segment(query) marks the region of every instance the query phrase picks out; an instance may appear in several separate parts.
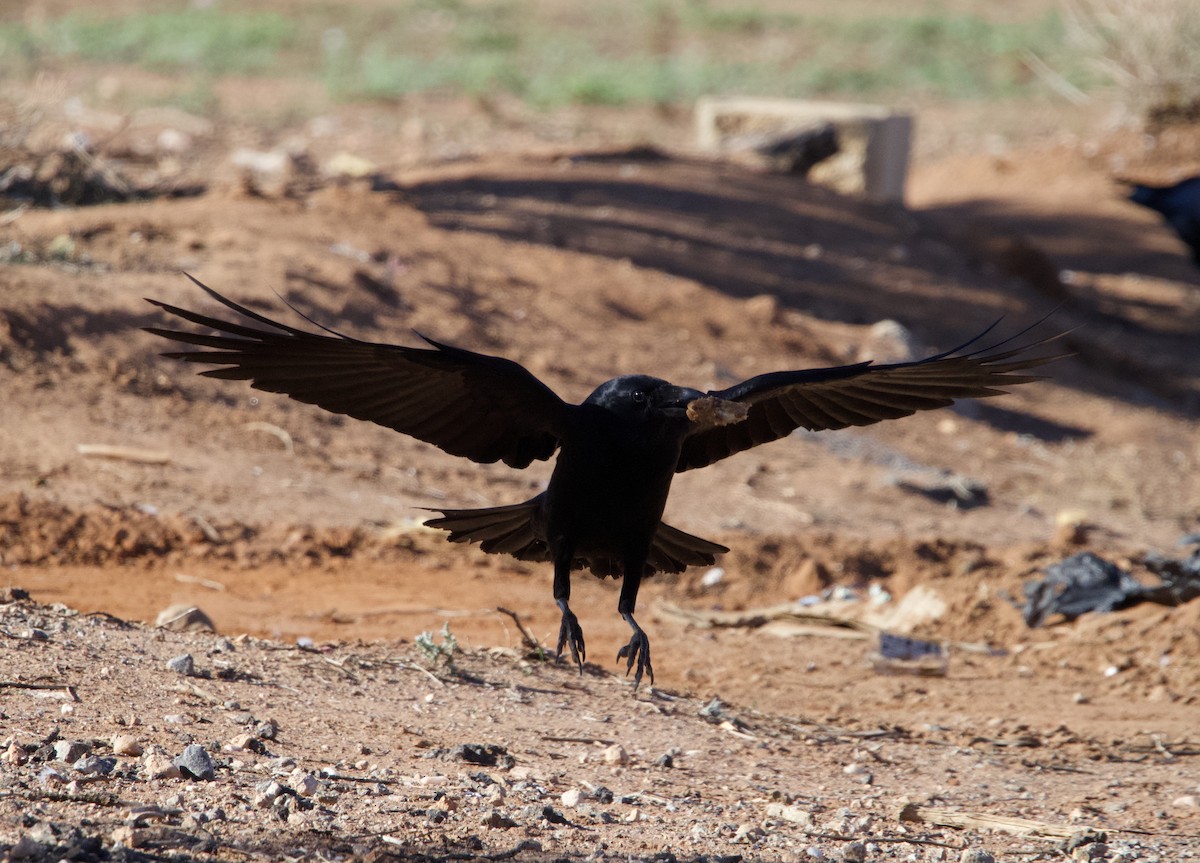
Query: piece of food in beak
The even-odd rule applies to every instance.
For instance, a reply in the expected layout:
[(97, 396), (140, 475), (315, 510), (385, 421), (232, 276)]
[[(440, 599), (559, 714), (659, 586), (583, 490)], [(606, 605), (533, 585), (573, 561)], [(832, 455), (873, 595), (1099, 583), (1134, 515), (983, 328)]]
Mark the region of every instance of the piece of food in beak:
[(730, 425), (744, 420), (748, 417), (749, 405), (739, 402), (729, 401), (710, 396), (692, 400), (687, 406), (687, 415), (689, 420), (704, 426), (716, 427)]

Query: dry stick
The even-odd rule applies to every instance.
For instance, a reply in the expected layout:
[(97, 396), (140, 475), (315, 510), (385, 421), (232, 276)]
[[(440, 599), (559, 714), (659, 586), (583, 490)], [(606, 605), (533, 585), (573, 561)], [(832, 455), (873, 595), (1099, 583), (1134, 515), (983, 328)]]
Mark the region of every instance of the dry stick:
[(75, 689), (75, 685), (63, 683), (56, 684), (52, 683), (39, 683), (19, 681), (0, 681), (0, 688), (11, 688), (35, 690), (63, 690), (71, 697), (72, 701), (79, 703), (80, 699)]
[(78, 444), (76, 449), (79, 454), (88, 457), (92, 457), (126, 461), (134, 463), (157, 465), (164, 465), (171, 462), (171, 455), (165, 451), (118, 445), (96, 444)]
[(962, 844), (951, 843), (938, 840), (915, 837), (887, 837), (871, 836), (867, 837), (803, 830), (801, 832), (807, 837), (820, 840), (849, 842), (853, 841), (870, 842), (881, 844), (891, 843), (896, 844), (908, 844), (927, 845), (954, 849), (959, 850), (963, 848)]
[(994, 815), (989, 813), (973, 813), (941, 807), (923, 806), (912, 802), (904, 804), (898, 813), (899, 821), (914, 821), (942, 827), (991, 830), (1020, 835), (1067, 839), (1077, 833), (1090, 829), (1085, 825), (1058, 824), (1030, 819)]
[(541, 646), (538, 641), (525, 626), (516, 612), (504, 607), (498, 606), (496, 610), (511, 617), (522, 636), (524, 644), (529, 648), (533, 650), (542, 650)]

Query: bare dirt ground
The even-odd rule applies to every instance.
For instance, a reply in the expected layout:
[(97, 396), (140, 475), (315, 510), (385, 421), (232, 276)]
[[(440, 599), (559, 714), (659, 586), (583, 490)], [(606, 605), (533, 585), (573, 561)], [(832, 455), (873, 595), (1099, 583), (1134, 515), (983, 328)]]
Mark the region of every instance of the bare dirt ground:
[[(682, 120), (595, 116), (523, 125), (456, 104), (439, 106), (446, 125), (398, 140), (349, 108), (324, 130), (196, 129), (185, 155), (155, 151), (162, 129), (148, 122), (107, 138), (97, 157), (129, 177), (204, 193), (96, 206), (10, 210), (0, 225), (0, 561), (11, 601), (0, 606), (0, 849), (11, 859), (463, 859), (956, 860), (965, 847), (1006, 859), (1183, 860), (1200, 849), (1199, 606), (1142, 606), (1031, 631), (1010, 601), (1047, 565), (1089, 549), (1146, 576), (1141, 558), (1199, 529), (1200, 278), (1158, 220), (1123, 201), (1117, 179), (1184, 171), (1196, 130), (1173, 130), (1153, 152), (1133, 133), (1026, 143), (1001, 155), (949, 154), (917, 165), (907, 210), (873, 207), (804, 182), (677, 154), (585, 149), (642, 139), (650, 126), (678, 145)], [(896, 355), (870, 328), (888, 318), (908, 326), (921, 352), (953, 346), (1002, 315), (1008, 332), (1047, 314), (1077, 355), (1011, 396), (861, 430), (794, 437), (678, 478), (667, 520), (732, 546), (718, 573), (696, 571), (647, 583), (640, 602), (655, 648), (656, 684), (634, 695), (609, 659), (626, 638), (613, 583), (577, 576), (574, 594), (591, 650), (584, 675), (541, 660), (499, 605), (513, 610), (543, 646), (558, 629), (548, 571), (449, 544), (421, 525), (422, 507), (487, 505), (525, 499), (549, 474), (462, 463), (418, 442), (238, 386), (206, 380), (158, 356), (165, 346), (137, 328), (164, 321), (142, 297), (211, 309), (181, 270), (270, 315), (289, 315), (279, 296), (318, 320), (368, 340), (407, 341), (410, 330), (518, 360), (572, 400), (613, 374), (638, 370), (699, 387), (725, 386), (759, 371)], [(952, 644), (946, 676), (884, 674), (872, 667), (870, 632), (757, 612), (840, 585), (856, 593), (822, 612)], [(236, 145), (271, 146), (289, 140), (284, 171), (249, 173), (229, 161)], [(166, 606), (202, 607), (217, 633), (182, 633), (148, 626)], [(370, 157), (377, 169), (366, 178), (328, 177), (320, 167), (341, 150)], [(214, 762), (211, 779), (180, 775), (170, 764), (196, 743)], [(30, 141), (56, 142), (73, 124), (49, 110)], [(447, 623), (462, 652), (413, 641)], [(1049, 836), (1005, 833), (1003, 819), (1032, 819)], [(986, 493), (947, 504), (947, 488), (964, 478)], [(122, 459), (87, 457), (79, 446), (131, 447)]]

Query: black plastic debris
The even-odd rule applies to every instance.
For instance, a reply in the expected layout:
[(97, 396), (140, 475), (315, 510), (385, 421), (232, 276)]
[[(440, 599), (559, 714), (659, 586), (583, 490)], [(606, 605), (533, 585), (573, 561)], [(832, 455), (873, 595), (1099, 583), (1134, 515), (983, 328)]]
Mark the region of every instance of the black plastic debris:
[[(1200, 548), (1196, 548), (1188, 557), (1176, 560), (1154, 553), (1147, 554), (1143, 561), (1147, 569), (1159, 577), (1161, 584), (1145, 585), (1124, 570), (1090, 552), (1079, 553), (1045, 569), (1045, 578), (1026, 583), (1024, 590), (1026, 600), (1021, 612), (1028, 626), (1039, 627), (1056, 614), (1069, 621), (1089, 612), (1105, 613), (1146, 602), (1168, 605), (1178, 605), (1200, 596)], [(1185, 544), (1200, 544), (1200, 534), (1184, 538)]]
[(1193, 546), (1191, 553), (1187, 557), (1179, 559), (1169, 558), (1156, 552), (1148, 552), (1143, 559), (1143, 565), (1160, 578), (1164, 585), (1175, 591), (1179, 597), (1179, 602), (1185, 602), (1200, 595), (1200, 533), (1185, 536), (1179, 542), (1180, 547)]
[(889, 659), (904, 660), (915, 660), (928, 656), (942, 657), (944, 653), (944, 646), (939, 642), (897, 635), (881, 631), (879, 638), (879, 651), (882, 656)]
[(942, 642), (903, 636), (880, 631), (877, 649), (868, 656), (875, 672), (892, 675), (901, 674), (944, 677), (949, 673), (949, 653)]

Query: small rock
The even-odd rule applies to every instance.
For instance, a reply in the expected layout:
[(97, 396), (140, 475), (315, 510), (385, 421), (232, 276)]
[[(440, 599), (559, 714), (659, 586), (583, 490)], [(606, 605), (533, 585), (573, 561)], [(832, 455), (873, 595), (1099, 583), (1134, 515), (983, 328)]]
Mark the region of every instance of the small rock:
[(751, 843), (764, 836), (765, 832), (758, 825), (744, 823), (738, 826), (732, 841), (738, 843)]
[(257, 736), (248, 733), (245, 733), (234, 736), (223, 748), (225, 751), (236, 752), (248, 751), (260, 754), (266, 751), (265, 747), (262, 742)]
[(278, 782), (274, 780), (268, 780), (256, 786), (254, 795), (252, 801), (255, 806), (259, 808), (268, 808), (273, 805), (276, 799), (285, 793), (285, 788)]
[(579, 804), (583, 797), (583, 793), (578, 789), (570, 789), (561, 795), (560, 799), (563, 805), (568, 808), (575, 808)]
[(39, 782), (44, 786), (65, 784), (68, 780), (66, 776), (60, 771), (53, 767), (47, 766), (40, 771), (38, 775)]
[(856, 840), (846, 844), (841, 851), (841, 858), (848, 863), (864, 863), (866, 856), (866, 846), (861, 842)]
[(143, 752), (143, 747), (136, 737), (129, 735), (116, 735), (112, 740), (111, 747), (114, 754), (125, 756), (140, 756)]
[(507, 829), (519, 826), (516, 822), (498, 810), (492, 809), (481, 821), (483, 826), (494, 829)]
[(1183, 795), (1173, 800), (1171, 805), (1175, 808), (1197, 808), (1200, 804), (1200, 798), (1196, 795)]
[(273, 719), (267, 719), (257, 723), (254, 729), (254, 734), (259, 738), (265, 740), (275, 740), (279, 727), (278, 723)]
[(53, 748), (55, 756), (55, 760), (71, 764), (79, 760), (90, 752), (90, 746), (82, 741), (77, 741), (59, 740), (53, 744)]
[(293, 774), (293, 785), (297, 793), (305, 797), (311, 797), (315, 795), (320, 785), (319, 780), (311, 773), (296, 771), (300, 775)]
[(121, 825), (110, 832), (110, 839), (114, 844), (123, 846), (129, 848), (139, 848), (145, 843), (149, 830), (136, 828), (129, 825)]
[(195, 672), (195, 665), (194, 660), (191, 654), (186, 653), (181, 655), (174, 657), (167, 661), (166, 666), (170, 670), (185, 676), (193, 676)]
[(167, 630), (179, 632), (215, 632), (215, 626), (209, 616), (202, 610), (195, 606), (184, 604), (177, 604), (169, 607), (160, 612), (156, 618), (156, 626)]
[(804, 826), (811, 826), (814, 822), (812, 813), (795, 805), (785, 805), (778, 803), (773, 803), (767, 806), (768, 817), (777, 818)]
[(197, 744), (191, 744), (185, 748), (182, 754), (175, 759), (174, 763), (186, 777), (207, 780), (215, 779), (215, 768), (211, 758), (204, 748)]
[(531, 803), (522, 809), (521, 816), (528, 821), (533, 822), (544, 820), (551, 824), (560, 825), (568, 824), (569, 822), (564, 816), (552, 807), (547, 805), (536, 803)]
[(45, 848), (41, 843), (28, 834), (23, 834), (13, 846), (8, 850), (8, 857), (14, 860), (28, 859), (41, 856)]
[(960, 857), (960, 863), (995, 863), (995, 859), (993, 855), (984, 849), (976, 848), (967, 848), (962, 851)]
[(615, 744), (603, 750), (602, 759), (606, 765), (625, 765), (629, 763), (629, 756), (625, 749), (619, 744)]
[(827, 856), (824, 850), (818, 846), (810, 846), (806, 849), (805, 853), (808, 858), (818, 860), (823, 860)]
[(142, 769), (149, 779), (178, 779), (182, 777), (182, 771), (162, 748), (156, 745), (149, 748), (142, 756)]
[(323, 166), (323, 170), (326, 176), (333, 177), (360, 178), (369, 176), (377, 172), (377, 167), (369, 160), (343, 151), (335, 154), (327, 160)]
[(504, 746), (493, 744), (459, 744), (448, 751), (448, 758), (455, 760), (461, 760), (468, 763), (486, 766), (495, 766), (508, 769), (515, 765), (515, 760)]
[(101, 757), (93, 755), (88, 755), (76, 761), (72, 766), (75, 771), (87, 775), (93, 775), (106, 776), (112, 773), (117, 764), (116, 759), (111, 757)]
[(726, 574), (724, 569), (720, 567), (712, 567), (701, 577), (701, 585), (706, 588), (714, 587), (722, 581)]
[(19, 766), (25, 763), (28, 759), (28, 752), (13, 739), (9, 745), (3, 756), (4, 763), (13, 766)]

